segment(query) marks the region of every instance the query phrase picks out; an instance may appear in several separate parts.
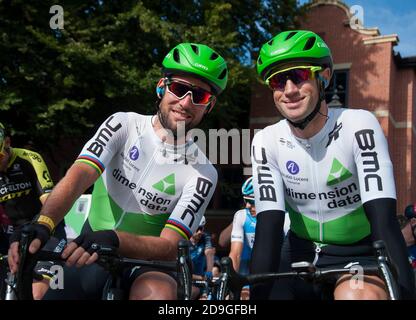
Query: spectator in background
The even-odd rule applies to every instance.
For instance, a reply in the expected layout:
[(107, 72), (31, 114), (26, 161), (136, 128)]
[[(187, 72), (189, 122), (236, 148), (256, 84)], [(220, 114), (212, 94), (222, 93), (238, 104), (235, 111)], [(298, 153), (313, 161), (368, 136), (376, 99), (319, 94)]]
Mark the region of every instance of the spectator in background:
[(191, 244), (190, 249), (190, 254), (193, 266), (193, 274), (198, 276), (201, 278), (205, 277), (208, 278), (212, 278), (212, 270), (214, 263), (215, 248), (212, 244), (211, 235), (207, 232), (204, 229), (206, 221), (205, 217), (203, 217), (197, 230), (193, 235), (190, 240)]
[(405, 208), (404, 215), (405, 215), (407, 219), (411, 220), (412, 222), (413, 227), (416, 222), (416, 203), (412, 203), (414, 204), (410, 204)]
[(408, 218), (402, 215), (398, 215), (397, 218), (404, 238), (407, 246), (409, 258), (409, 260), (414, 270), (415, 268), (416, 270), (416, 241), (414, 233), (414, 227), (412, 227), (411, 222)]
[(212, 271), (212, 276), (213, 278), (217, 278), (220, 277), (221, 273), (221, 267), (219, 263), (215, 262), (214, 261), (214, 265)]
[[(190, 239), (190, 255), (192, 262), (192, 268), (193, 274), (192, 278), (196, 280), (202, 280), (206, 279), (208, 281), (212, 279), (212, 271), (214, 264), (215, 249), (212, 243), (211, 235), (203, 229), (205, 229), (206, 220), (205, 217), (202, 217), (198, 228), (195, 232)], [(203, 289), (199, 290), (199, 289), (193, 286), (192, 293), (192, 299), (201, 298), (206, 298), (206, 293)]]
[[(7, 254), (9, 246), (9, 241), (13, 242), (13, 232), (25, 224), (31, 221), (37, 217), (43, 204), (44, 204), (54, 185), (49, 173), (47, 166), (40, 154), (24, 149), (11, 147), (11, 138), (4, 125), (0, 122), (0, 222), (1, 226), (0, 249), (0, 254)], [(50, 269), (53, 263), (47, 262), (39, 262), (36, 268), (36, 273), (42, 277), (43, 281), (36, 281), (33, 285), (33, 295), (35, 299), (40, 299), (48, 289), (49, 281), (54, 274)], [(52, 236), (46, 245), (45, 249), (60, 252), (66, 243), (66, 238), (63, 221), (55, 227), (53, 238)], [(5, 283), (1, 280), (1, 284)]]
[(223, 248), (229, 248), (231, 243), (231, 234), (233, 226), (233, 222), (231, 220), (231, 222), (226, 228), (221, 231), (218, 242), (219, 246), (220, 246)]
[[(229, 256), (232, 260), (233, 268), (241, 274), (245, 275), (249, 274), (249, 264), (255, 236), (256, 224), (256, 211), (254, 199), (254, 193), (252, 181), (252, 177), (250, 177), (242, 184), (242, 194), (245, 204), (245, 208), (237, 211), (234, 216), (231, 238), (231, 248)], [(249, 300), (249, 290), (248, 286), (243, 288), (241, 295), (242, 300)]]
[(249, 273), (249, 263), (255, 235), (256, 221), (256, 210), (254, 200), (254, 192), (252, 182), (252, 177), (249, 177), (244, 183), (242, 187), (242, 193), (245, 204), (245, 208), (237, 211), (234, 216), (233, 225), (231, 236), (231, 249), (229, 255), (233, 263), (233, 268), (240, 273), (245, 275)]

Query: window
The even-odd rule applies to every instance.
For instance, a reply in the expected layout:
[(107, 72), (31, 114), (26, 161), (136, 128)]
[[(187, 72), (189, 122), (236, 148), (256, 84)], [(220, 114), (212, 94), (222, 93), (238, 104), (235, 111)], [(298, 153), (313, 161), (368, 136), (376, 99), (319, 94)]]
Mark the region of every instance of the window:
[(326, 90), (326, 95), (325, 99), (329, 107), (344, 107), (344, 108), (348, 106), (348, 70), (335, 70), (331, 80), (330, 84)]

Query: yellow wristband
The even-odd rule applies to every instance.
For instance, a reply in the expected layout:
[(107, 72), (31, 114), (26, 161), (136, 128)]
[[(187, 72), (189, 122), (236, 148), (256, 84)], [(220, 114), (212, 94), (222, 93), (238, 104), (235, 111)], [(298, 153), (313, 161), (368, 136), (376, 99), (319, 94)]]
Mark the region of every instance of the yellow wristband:
[(40, 215), (37, 221), (39, 223), (44, 224), (50, 228), (50, 231), (53, 231), (55, 229), (55, 225), (52, 219), (49, 217), (45, 215)]

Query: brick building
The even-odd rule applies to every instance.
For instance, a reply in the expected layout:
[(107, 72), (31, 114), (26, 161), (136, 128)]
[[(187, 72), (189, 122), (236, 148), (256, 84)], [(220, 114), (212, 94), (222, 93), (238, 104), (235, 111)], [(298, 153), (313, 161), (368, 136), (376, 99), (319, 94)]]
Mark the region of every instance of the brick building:
[[(400, 54), (393, 51), (399, 40), (398, 34), (381, 35), (378, 28), (366, 28), (350, 14), (349, 7), (340, 1), (334, 0), (318, 0), (310, 3), (306, 18), (300, 28), (312, 30), (321, 36), (331, 49), (334, 60), (334, 75), (329, 88), (326, 99), (330, 106), (366, 109), (373, 112), (381, 124), (388, 141), (390, 153), (394, 167), (394, 171), (398, 200), (398, 211), (402, 212), (407, 204), (412, 201), (416, 201), (416, 164), (413, 160), (416, 155), (416, 145), (414, 141), (416, 137), (416, 57), (402, 58)], [(262, 128), (275, 122), (281, 118), (273, 104), (269, 89), (256, 83), (253, 91), (250, 118), (250, 125), (251, 129)]]

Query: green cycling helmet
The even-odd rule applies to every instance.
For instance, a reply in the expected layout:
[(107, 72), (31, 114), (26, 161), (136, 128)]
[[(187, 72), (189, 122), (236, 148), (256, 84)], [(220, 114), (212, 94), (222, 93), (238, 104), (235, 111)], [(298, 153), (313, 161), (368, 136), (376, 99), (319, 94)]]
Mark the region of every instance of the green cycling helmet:
[(333, 62), (331, 52), (327, 45), (318, 35), (311, 31), (301, 30), (296, 30), (292, 31), (285, 31), (278, 34), (262, 46), (260, 52), (257, 62), (257, 72), (263, 80), (266, 80), (273, 70), (277, 69), (280, 66), (291, 62), (311, 64), (330, 68), (332, 74)]
[(216, 95), (220, 94), (226, 87), (228, 76), (228, 72), (226, 62), (221, 56), (208, 46), (202, 44), (188, 43), (181, 43), (173, 48), (166, 56), (162, 62), (163, 68), (163, 72), (166, 74), (189, 74), (198, 78), (208, 83), (212, 88)]

